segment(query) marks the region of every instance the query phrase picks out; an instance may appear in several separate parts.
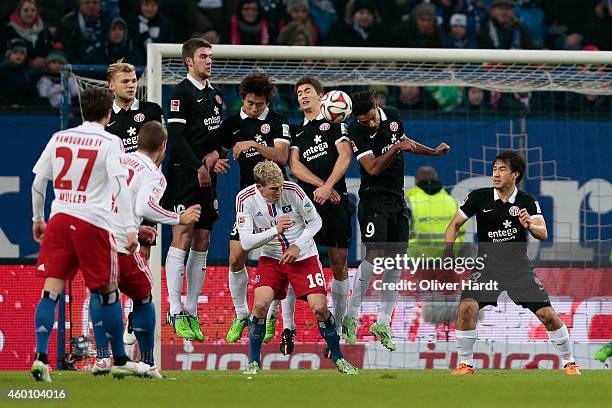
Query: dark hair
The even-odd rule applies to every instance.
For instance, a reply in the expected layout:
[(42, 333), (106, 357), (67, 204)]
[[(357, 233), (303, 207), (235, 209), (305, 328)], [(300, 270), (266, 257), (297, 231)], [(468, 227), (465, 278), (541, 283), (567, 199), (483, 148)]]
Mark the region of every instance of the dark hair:
[(182, 54), (183, 62), (185, 65), (185, 59), (188, 57), (193, 59), (196, 52), (199, 48), (207, 48), (211, 49), (212, 45), (206, 40), (202, 38), (192, 38), (185, 42), (182, 46)]
[(509, 165), (512, 172), (519, 172), (519, 175), (516, 180), (516, 183), (519, 183), (522, 179), (524, 175), (526, 167), (526, 163), (524, 158), (522, 154), (515, 150), (507, 150), (499, 153), (495, 158), (492, 163), (494, 166), (497, 161), (503, 162)]
[(246, 76), (241, 82), (239, 86), (239, 95), (243, 100), (247, 94), (251, 93), (265, 98), (269, 103), (276, 94), (276, 87), (271, 83), (267, 74), (262, 72), (252, 73)]
[(310, 76), (305, 76), (307, 77), (302, 77), (296, 84), (294, 88), (295, 93), (297, 93), (297, 91), (300, 86), (309, 84), (309, 85), (313, 86), (317, 94), (323, 94), (324, 92), (324, 88), (320, 82), (315, 78)]
[(352, 112), (355, 117), (367, 114), (371, 110), (375, 107), (375, 101), (373, 93), (365, 91), (367, 92), (361, 92), (351, 95), (352, 105)]
[(142, 125), (139, 131), (138, 138), (138, 148), (146, 152), (156, 152), (168, 137), (166, 130), (162, 124), (153, 120)]
[(81, 111), (84, 121), (97, 122), (104, 118), (108, 114), (112, 107), (114, 99), (112, 93), (107, 88), (91, 88), (86, 90), (82, 93), (80, 101), (81, 107)]

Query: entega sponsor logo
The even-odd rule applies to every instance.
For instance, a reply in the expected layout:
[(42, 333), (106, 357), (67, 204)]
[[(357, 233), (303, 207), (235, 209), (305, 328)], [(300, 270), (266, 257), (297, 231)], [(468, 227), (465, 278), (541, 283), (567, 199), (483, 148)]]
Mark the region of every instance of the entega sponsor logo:
[(494, 240), (492, 241), (495, 242), (499, 242), (512, 240), (516, 239), (515, 233), (516, 235), (518, 232), (517, 228), (511, 228), (509, 229), (490, 231), (488, 233), (488, 237)]
[[(329, 146), (327, 142), (324, 141), (320, 143), (310, 147), (304, 151), (303, 156), (307, 162), (319, 157), (327, 154), (327, 150)], [(315, 141), (317, 141), (317, 138), (320, 140), (320, 137), (316, 137), (315, 136)]]
[(218, 128), (221, 122), (221, 116), (214, 116), (206, 118), (203, 121), (206, 126), (209, 126), (209, 130), (212, 130)]

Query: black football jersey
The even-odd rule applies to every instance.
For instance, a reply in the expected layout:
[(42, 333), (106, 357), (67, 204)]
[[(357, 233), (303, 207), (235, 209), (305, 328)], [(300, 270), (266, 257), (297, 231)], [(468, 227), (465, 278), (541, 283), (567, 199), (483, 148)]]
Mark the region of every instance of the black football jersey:
[(106, 128), (108, 132), (116, 135), (122, 139), (126, 153), (137, 151), (138, 145), (138, 133), (142, 125), (147, 122), (153, 120), (162, 123), (162, 108), (157, 104), (152, 102), (140, 101), (135, 98), (129, 110), (125, 110), (121, 108), (114, 102), (109, 123)]
[[(323, 180), (327, 180), (332, 172), (339, 155), (336, 144), (345, 141), (349, 142), (346, 125), (329, 122), (321, 114), (311, 121), (305, 120), (302, 125), (295, 125), (291, 126), (291, 149), (298, 149), (300, 156), (300, 162), (305, 166), (314, 174)], [(344, 175), (333, 188), (341, 195), (346, 192), (346, 185)], [(299, 184), (311, 198), (316, 187), (310, 184), (299, 181)]]
[[(222, 138), (221, 145), (228, 149), (238, 142), (245, 141), (254, 141), (264, 146), (273, 147), (276, 142), (281, 142), (289, 145), (291, 141), (289, 130), (289, 126), (285, 117), (267, 108), (257, 119), (253, 119), (247, 116), (241, 109), (239, 113), (233, 115), (223, 121), (222, 128)], [(254, 184), (253, 170), (256, 164), (265, 159), (259, 152), (252, 148), (241, 153), (238, 158), (240, 170), (240, 188), (243, 189), (250, 185)], [(285, 173), (284, 166), (282, 166), (283, 172)]]
[[(371, 129), (354, 120), (349, 127), (348, 132), (354, 154), (358, 160), (369, 154), (379, 157), (389, 150), (394, 144), (398, 143), (405, 137), (403, 124), (396, 110), (379, 108), (380, 118), (380, 126), (376, 129)], [(360, 197), (382, 193), (397, 195), (403, 197), (404, 192), (404, 159), (401, 150), (388, 167), (380, 174), (376, 176), (371, 175), (360, 165), (361, 182), (359, 192)]]
[[(494, 259), (488, 259), (487, 262), (501, 261), (513, 265), (520, 261), (528, 261), (526, 244), (528, 231), (522, 225), (519, 220), (519, 211), (524, 208), (533, 217), (542, 217), (542, 213), (538, 202), (528, 193), (516, 189), (507, 202), (502, 202), (493, 186), (471, 191), (461, 204), (459, 211), (466, 219), (476, 215), (477, 231), (480, 254), (487, 253), (489, 257), (494, 256)], [(502, 245), (502, 243), (517, 243), (513, 245)]]
[(170, 158), (170, 163), (183, 165), (195, 170), (200, 167), (203, 157), (220, 147), (221, 135), (221, 124), (223, 100), (220, 92), (207, 81), (205, 86), (187, 74), (187, 78), (176, 85), (171, 94), (167, 120), (169, 137), (171, 143)]

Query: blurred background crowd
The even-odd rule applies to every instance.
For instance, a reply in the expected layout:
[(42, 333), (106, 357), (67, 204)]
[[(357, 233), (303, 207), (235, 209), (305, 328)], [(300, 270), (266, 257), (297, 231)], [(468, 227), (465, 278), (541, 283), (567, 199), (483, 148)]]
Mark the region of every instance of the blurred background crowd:
[[(63, 63), (105, 65), (121, 59), (142, 67), (146, 63), (146, 44), (151, 43), (180, 43), (193, 36), (202, 36), (212, 43), (323, 46), (513, 49), (612, 50), (612, 0), (335, 0), (3, 0), (0, 4), (0, 47), (4, 60), (0, 67), (0, 106), (58, 106), (61, 100), (60, 68)], [(383, 104), (392, 104), (401, 109), (438, 111), (503, 109), (505, 104), (541, 106), (546, 104), (546, 109), (567, 110), (569, 106), (579, 106), (582, 112), (610, 112), (610, 97), (575, 95), (512, 95), (508, 97), (474, 88), (436, 87), (380, 87), (371, 87)], [(288, 110), (296, 108), (289, 102), (279, 101)]]

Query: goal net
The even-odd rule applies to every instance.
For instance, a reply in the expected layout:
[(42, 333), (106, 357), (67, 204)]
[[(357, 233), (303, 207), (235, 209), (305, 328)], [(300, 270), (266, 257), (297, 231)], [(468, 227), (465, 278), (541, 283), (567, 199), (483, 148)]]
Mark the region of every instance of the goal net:
[[(612, 178), (606, 146), (612, 130), (609, 97), (612, 93), (612, 52), (492, 50), (453, 50), (213, 45), (213, 83), (222, 88), (226, 112), (233, 113), (240, 105), (235, 86), (250, 72), (265, 71), (279, 87), (280, 95), (272, 103), (293, 121), (300, 121), (291, 87), (301, 76), (315, 76), (328, 89), (337, 87), (350, 93), (367, 89), (383, 94), (388, 104), (400, 108), (407, 134), (428, 146), (447, 141), (452, 147), (451, 154), (442, 158), (406, 156), (405, 189), (413, 187), (415, 170), (422, 165), (434, 165), (447, 191), (459, 202), (472, 189), (490, 185), (490, 161), (500, 151), (510, 147), (521, 150), (529, 163), (523, 188), (539, 198), (547, 219), (550, 239), (536, 249), (537, 273), (551, 293), (553, 304), (569, 327), (578, 360), (583, 367), (602, 368), (590, 358), (596, 349), (612, 336), (612, 271), (608, 257), (612, 240)], [(156, 359), (164, 369), (221, 369), (245, 367), (248, 354), (248, 336), (235, 344), (225, 344), (225, 335), (234, 313), (227, 282), (228, 239), (238, 178), (235, 163), (218, 190), (221, 218), (213, 234), (207, 274), (199, 305), (206, 341), (202, 344), (179, 341), (164, 322), (168, 305), (161, 253), (167, 245), (169, 230), (164, 229), (165, 243), (154, 248), (151, 261), (158, 322)], [(344, 347), (349, 358), (366, 368), (449, 368), (457, 362), (452, 315), (456, 309), (456, 302), (432, 314), (432, 305), (401, 292), (392, 319), (393, 338), (399, 348), (393, 353), (386, 351), (367, 331), (377, 316), (379, 295), (372, 287), (361, 306), (357, 345)], [(558, 367), (559, 361), (542, 325), (528, 310), (512, 305), (503, 295), (497, 308), (485, 308), (480, 324), (476, 358), (478, 367), (513, 368), (529, 365), (542, 368)], [(295, 354), (288, 358), (277, 354), (282, 322), (280, 315), (275, 339), (263, 349), (264, 367), (293, 368), (332, 367), (321, 355), (323, 344), (308, 307), (297, 301), (295, 320), (298, 333)], [(186, 77), (179, 44), (149, 44), (146, 71), (139, 80), (139, 95), (166, 108), (170, 88)], [(355, 202), (359, 185), (358, 166), (354, 161), (347, 173), (347, 186)], [(348, 261), (357, 266), (360, 256), (359, 226), (354, 222), (354, 237)], [(91, 86), (106, 86), (106, 82), (74, 76), (81, 89)], [(469, 94), (473, 88), (483, 91), (481, 105)], [(468, 223), (466, 241), (473, 240), (475, 225)], [(331, 272), (326, 268), (326, 283), (331, 284)], [(355, 269), (349, 271), (352, 286)], [(586, 283), (574, 290), (580, 280)], [(248, 304), (252, 304), (252, 285)], [(250, 268), (251, 284), (255, 275)]]

